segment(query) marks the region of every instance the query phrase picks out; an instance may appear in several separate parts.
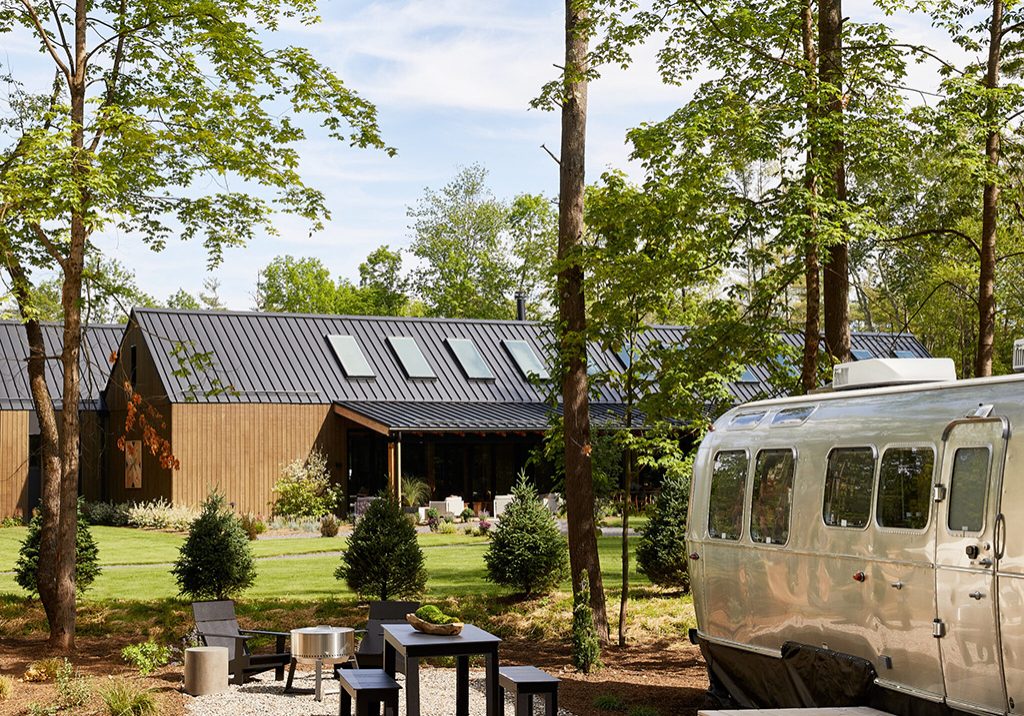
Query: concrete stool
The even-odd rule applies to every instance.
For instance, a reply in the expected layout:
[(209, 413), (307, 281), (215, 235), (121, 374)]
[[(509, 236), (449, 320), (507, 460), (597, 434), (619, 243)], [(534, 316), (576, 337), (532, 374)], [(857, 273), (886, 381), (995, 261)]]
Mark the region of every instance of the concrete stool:
[(340, 686), (339, 703), (339, 716), (351, 716), (353, 699), (355, 703), (356, 716), (377, 716), (380, 704), (384, 704), (384, 716), (398, 716), (398, 693), (400, 688), (396, 681), (382, 669), (351, 669), (337, 671)]
[(535, 667), (529, 666), (499, 667), (499, 694), (501, 707), (504, 711), (505, 693), (506, 689), (512, 694), (516, 704), (516, 716), (533, 716), (533, 695), (543, 695), (546, 703), (545, 716), (557, 716), (558, 710), (557, 693), (560, 680)]
[(184, 669), (184, 679), (185, 691), (192, 696), (197, 696), (220, 693), (228, 690), (228, 649), (224, 647), (204, 647), (189, 647), (185, 650)]

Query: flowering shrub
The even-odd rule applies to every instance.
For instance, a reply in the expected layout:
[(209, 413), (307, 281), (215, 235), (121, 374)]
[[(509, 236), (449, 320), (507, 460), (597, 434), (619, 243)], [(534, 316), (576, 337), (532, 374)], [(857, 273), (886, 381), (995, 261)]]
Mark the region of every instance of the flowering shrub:
[(331, 484), (327, 466), (326, 456), (318, 450), (314, 450), (306, 460), (297, 459), (284, 467), (281, 477), (274, 486), (275, 501), (272, 509), (275, 516), (318, 519), (327, 514), (334, 514), (343, 498), (338, 487)]

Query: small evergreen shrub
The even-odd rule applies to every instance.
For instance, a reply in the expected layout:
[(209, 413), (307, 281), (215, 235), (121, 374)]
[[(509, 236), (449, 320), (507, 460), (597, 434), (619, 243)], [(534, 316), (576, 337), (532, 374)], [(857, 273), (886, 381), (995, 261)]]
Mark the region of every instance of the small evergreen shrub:
[(600, 653), (600, 644), (593, 620), (593, 615), (590, 603), (589, 579), (585, 571), (581, 577), (581, 583), (579, 591), (574, 594), (573, 607), (571, 660), (574, 667), (585, 674), (601, 668)]
[(249, 540), (239, 520), (230, 510), (223, 495), (214, 490), (203, 503), (200, 515), (191, 525), (188, 536), (179, 553), (179, 557), (171, 571), (175, 577), (181, 594), (193, 600), (216, 599), (226, 599), (252, 585), (256, 574), (252, 552)]
[(491, 581), (514, 589), (528, 596), (553, 591), (568, 575), (569, 564), (566, 539), (560, 532), (553, 516), (541, 503), (534, 488), (527, 479), (524, 473), (520, 473), (518, 481), (513, 490), (513, 496), (491, 536), (491, 540), (484, 557), (487, 569), (487, 578)]
[(250, 512), (240, 516), (239, 520), (242, 527), (250, 541), (255, 541), (259, 535), (265, 532), (267, 528), (265, 523), (257, 516)]
[(647, 576), (654, 583), (662, 586), (682, 588), (685, 592), (689, 590), (688, 560), (686, 545), (686, 513), (688, 497), (688, 480), (678, 476), (666, 476), (660, 494), (649, 510), (649, 521), (642, 531), (636, 554), (639, 571)]
[(327, 467), (327, 459), (323, 452), (315, 449), (306, 460), (298, 459), (285, 466), (279, 479), (272, 490), (276, 496), (273, 507), (273, 515), (294, 518), (310, 518), (318, 520), (325, 515), (335, 513), (342, 502), (342, 495), (338, 487), (332, 485)]
[[(83, 516), (81, 500), (78, 507), (78, 517), (76, 531), (76, 550), (75, 581), (76, 593), (81, 594), (87, 590), (101, 570), (98, 561), (98, 549), (89, 529), (87, 520)], [(41, 509), (30, 521), (27, 533), (20, 549), (19, 557), (15, 566), (15, 581), (23, 588), (32, 594), (38, 594), (37, 576), (39, 561), (40, 540), (43, 520)]]
[(121, 655), (125, 662), (135, 667), (141, 676), (147, 676), (169, 663), (172, 655), (171, 647), (161, 645), (151, 641), (127, 646), (122, 649)]
[(468, 522), (476, 516), (472, 509), (467, 507), (461, 512), (459, 516), (463, 523)]
[(88, 679), (78, 674), (69, 660), (64, 659), (63, 664), (56, 670), (55, 679), (58, 705), (63, 709), (72, 710), (82, 706), (89, 700), (92, 694), (92, 688)]
[(391, 495), (382, 493), (380, 498), (373, 501), (354, 528), (341, 562), (335, 573), (336, 578), (345, 580), (349, 587), (363, 598), (385, 600), (405, 597), (415, 597), (424, 590), (427, 578), (422, 551), (417, 541), (415, 528), (406, 518), (400, 503)]
[(340, 527), (340, 522), (336, 516), (332, 514), (322, 516), (320, 523), (320, 532), (321, 536), (330, 538), (338, 535)]
[(151, 690), (136, 687), (124, 680), (117, 680), (109, 687), (101, 692), (101, 697), (110, 716), (158, 716), (159, 710), (156, 701)]

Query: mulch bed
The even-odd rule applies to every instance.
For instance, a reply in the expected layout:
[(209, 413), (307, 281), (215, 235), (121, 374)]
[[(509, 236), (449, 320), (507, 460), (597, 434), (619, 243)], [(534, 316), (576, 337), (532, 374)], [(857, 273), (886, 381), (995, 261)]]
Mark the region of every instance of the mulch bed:
[[(705, 697), (708, 682), (699, 650), (688, 643), (654, 641), (632, 644), (624, 648), (609, 646), (602, 653), (604, 668), (588, 676), (575, 672), (569, 664), (567, 645), (550, 641), (506, 640), (502, 646), (501, 659), (503, 664), (533, 664), (561, 678), (560, 704), (578, 716), (614, 716), (613, 712), (596, 708), (593, 701), (599, 696), (614, 696), (621, 700), (626, 709), (643, 706), (655, 708), (662, 716), (695, 714), (698, 709), (713, 706)], [(129, 642), (111, 638), (78, 637), (77, 651), (71, 660), (83, 675), (93, 677), (100, 689), (110, 676), (129, 679), (141, 687), (153, 689), (158, 697), (162, 716), (185, 716), (184, 698), (179, 691), (182, 677), (180, 666), (170, 666), (149, 677), (139, 677), (120, 658), (120, 649)], [(18, 681), (30, 663), (50, 655), (43, 640), (27, 638), (0, 638), (0, 673), (15, 680), (12, 698), (0, 704), (0, 713), (12, 715), (26, 713), (30, 703), (51, 704), (56, 696), (52, 683), (29, 683)], [(97, 696), (81, 713), (104, 713), (103, 705)]]

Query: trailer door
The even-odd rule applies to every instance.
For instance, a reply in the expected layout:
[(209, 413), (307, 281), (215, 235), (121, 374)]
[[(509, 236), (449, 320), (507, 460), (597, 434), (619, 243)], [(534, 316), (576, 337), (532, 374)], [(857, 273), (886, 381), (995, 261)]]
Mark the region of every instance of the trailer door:
[(1000, 645), (998, 641), (998, 593), (996, 586), (997, 555), (993, 545), (1008, 427), (1003, 419), (973, 418), (955, 421), (945, 431), (941, 473), (935, 497), (938, 501), (936, 539), (936, 597), (937, 613), (936, 634), (939, 638), (944, 680), (948, 705), (1005, 714), (1007, 706)]

